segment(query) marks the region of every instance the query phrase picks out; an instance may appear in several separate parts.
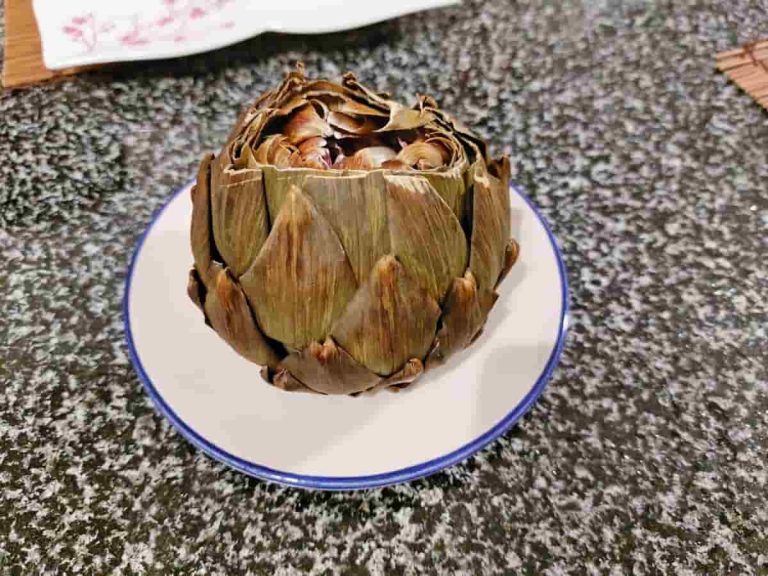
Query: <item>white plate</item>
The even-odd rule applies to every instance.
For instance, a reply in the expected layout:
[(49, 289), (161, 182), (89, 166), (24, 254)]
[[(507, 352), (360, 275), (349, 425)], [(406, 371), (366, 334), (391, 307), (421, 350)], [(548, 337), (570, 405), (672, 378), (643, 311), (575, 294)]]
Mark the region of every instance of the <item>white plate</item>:
[(400, 393), (383, 392), (355, 397), (288, 393), (262, 382), (258, 367), (241, 358), (204, 323), (202, 315), (186, 296), (187, 274), (192, 258), (189, 240), (191, 205), (189, 185), (180, 190), (154, 218), (136, 248), (128, 273), (124, 306), (124, 318), (131, 358), (146, 389), (161, 411), (190, 442), (214, 458), (248, 474), (282, 484), (323, 489), (354, 489), (388, 485), (425, 476), (462, 460), (498, 437), (524, 414), (542, 392), (562, 350), (567, 324), (568, 295), (565, 269), (554, 239), (539, 213), (517, 189), (511, 189), (513, 233), (521, 245), (521, 257), (501, 286), (501, 297), (491, 313), (484, 333), (472, 346)]

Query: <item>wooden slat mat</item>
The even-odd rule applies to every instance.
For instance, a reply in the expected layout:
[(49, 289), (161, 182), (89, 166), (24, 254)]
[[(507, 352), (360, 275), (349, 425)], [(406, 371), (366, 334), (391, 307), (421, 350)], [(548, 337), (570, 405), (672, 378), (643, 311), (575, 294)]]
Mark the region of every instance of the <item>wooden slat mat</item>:
[(754, 98), (760, 104), (768, 110), (768, 40), (749, 43), (740, 48), (721, 53), (716, 56), (716, 64), (718, 69), (723, 72), (734, 82)]

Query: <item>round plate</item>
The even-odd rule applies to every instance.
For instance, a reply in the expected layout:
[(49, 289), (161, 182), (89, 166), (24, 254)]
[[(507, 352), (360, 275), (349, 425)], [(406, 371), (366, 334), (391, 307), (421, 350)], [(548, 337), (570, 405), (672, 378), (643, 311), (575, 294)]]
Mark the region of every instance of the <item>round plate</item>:
[(567, 323), (568, 295), (566, 273), (556, 242), (540, 214), (518, 189), (511, 189), (512, 229), (522, 248), (519, 260), (500, 287), (500, 297), (480, 338), (471, 346), (400, 393), (384, 391), (354, 397), (288, 393), (262, 382), (257, 366), (240, 357), (205, 324), (202, 315), (186, 295), (187, 274), (192, 261), (189, 234), (191, 213), (190, 184), (178, 191), (156, 215), (139, 242), (129, 268), (124, 303), (124, 317), (130, 355), (144, 386), (160, 410), (191, 443), (216, 459), (255, 477), (288, 485), (324, 489), (357, 489), (388, 485), (422, 477), (463, 460), (502, 434), (529, 409), (545, 387), (562, 350)]

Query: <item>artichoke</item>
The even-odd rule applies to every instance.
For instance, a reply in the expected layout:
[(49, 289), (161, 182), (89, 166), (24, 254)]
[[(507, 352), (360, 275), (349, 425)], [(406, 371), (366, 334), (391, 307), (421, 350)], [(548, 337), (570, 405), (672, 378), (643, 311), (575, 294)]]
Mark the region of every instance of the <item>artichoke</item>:
[(484, 142), (441, 109), (431, 97), (421, 96), (412, 109), (360, 84), (350, 72), (340, 82), (307, 79), (300, 65), (275, 89), (264, 94), (242, 114), (219, 156), (204, 156), (192, 192), (191, 240), (194, 262), (188, 281), (188, 295), (203, 312), (207, 323), (239, 354), (262, 367), (265, 379), (281, 389), (352, 395), (378, 386), (401, 387), (475, 340), (497, 298), (496, 289), (517, 258), (518, 244), (510, 238), (509, 158), (489, 160)]

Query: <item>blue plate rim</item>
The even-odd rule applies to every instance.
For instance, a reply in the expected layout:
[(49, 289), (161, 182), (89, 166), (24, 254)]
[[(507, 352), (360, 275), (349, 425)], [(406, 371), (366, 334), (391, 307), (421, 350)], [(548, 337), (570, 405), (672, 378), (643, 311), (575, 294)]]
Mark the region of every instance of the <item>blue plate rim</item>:
[(332, 490), (351, 490), (384, 487), (425, 477), (464, 460), (494, 441), (520, 420), (540, 396), (548, 383), (563, 351), (569, 324), (569, 288), (566, 270), (560, 249), (548, 224), (539, 211), (518, 185), (511, 183), (510, 188), (525, 201), (545, 229), (556, 258), (561, 282), (561, 311), (557, 341), (544, 367), (535, 384), (517, 405), (501, 420), (487, 431), (463, 446), (449, 453), (425, 462), (393, 471), (373, 475), (332, 477), (304, 475), (280, 471), (245, 460), (227, 452), (204, 438), (182, 420), (161, 396), (143, 367), (134, 342), (129, 313), (129, 303), (133, 276), (136, 263), (147, 237), (157, 221), (171, 203), (194, 182), (190, 181), (175, 191), (168, 201), (156, 212), (140, 237), (132, 254), (126, 277), (122, 307), (123, 320), (129, 356), (143, 386), (157, 408), (172, 424), (184, 438), (210, 457), (252, 477), (288, 486), (309, 489)]

